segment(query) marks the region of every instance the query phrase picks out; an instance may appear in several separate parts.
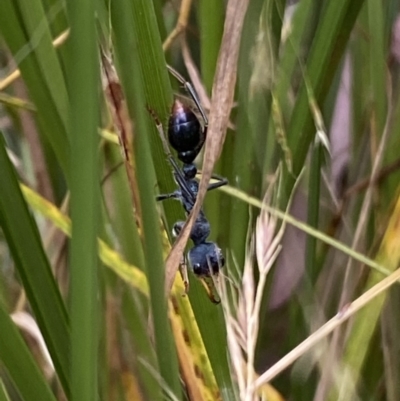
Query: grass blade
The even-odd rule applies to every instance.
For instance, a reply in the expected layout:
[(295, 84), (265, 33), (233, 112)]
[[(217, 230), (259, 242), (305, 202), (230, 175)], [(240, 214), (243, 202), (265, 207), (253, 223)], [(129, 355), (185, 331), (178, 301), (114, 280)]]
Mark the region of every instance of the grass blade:
[(23, 198), (15, 172), (8, 158), (2, 137), (0, 136), (0, 186), (1, 195), (0, 200), (0, 224), (6, 237), (30, 303), (52, 358), (65, 392), (69, 393), (68, 367), (69, 363), (69, 325), (67, 313), (56, 284), (47, 258), (42, 246), (39, 232)]
[[(157, 32), (155, 15), (150, 2), (145, 4), (141, 1), (135, 2), (133, 8), (125, 1), (112, 3), (111, 15), (116, 36), (116, 50), (121, 72), (121, 79), (127, 100), (129, 111), (135, 126), (135, 133), (133, 146), (142, 214), (140, 217), (142, 224), (146, 271), (149, 282), (156, 352), (161, 376), (172, 393), (180, 397), (180, 389), (177, 358), (168, 318), (166, 298), (163, 291), (164, 287), (165, 273), (159, 226), (155, 204), (154, 191), (154, 171), (149, 163), (151, 159), (147, 121), (146, 101), (156, 100), (149, 99), (150, 93), (155, 90), (154, 83), (146, 85), (149, 92), (145, 94), (143, 88), (150, 77), (143, 72), (154, 71), (154, 60), (141, 54), (141, 49), (155, 40), (159, 43), (159, 47), (161, 51), (161, 40), (153, 38)], [(151, 103), (151, 107), (163, 107), (162, 102), (159, 98), (157, 102)], [(162, 69), (166, 68), (162, 59)], [(132, 69), (137, 72), (132, 75)], [(159, 63), (156, 68), (161, 68)]]
[(99, 61), (97, 51), (97, 41), (95, 25), (95, 1), (78, 1), (69, 2), (69, 18), (71, 26), (69, 49), (68, 77), (70, 100), (70, 133), (71, 143), (70, 178), (72, 233), (69, 264), (71, 275), (70, 287), (71, 309), (71, 399), (75, 401), (82, 400), (98, 400), (98, 346), (99, 342), (98, 317), (99, 310), (98, 299), (98, 274), (97, 237), (100, 213), (99, 203), (100, 195), (98, 184), (99, 178), (98, 142), (99, 106), (98, 90), (99, 86)]
[[(57, 156), (57, 160), (65, 174), (68, 169), (68, 158), (69, 144), (66, 125), (67, 116), (66, 93), (65, 84), (59, 63), (52, 43), (46, 16), (39, 0), (32, 1), (29, 6), (9, 0), (5, 0), (2, 4), (2, 9), (0, 15), (0, 30), (17, 63), (32, 100), (38, 112), (37, 117), (41, 131), (46, 137)], [(26, 19), (20, 19), (18, 6), (22, 9), (22, 14)]]
[[(15, 325), (4, 309), (0, 304), (0, 324), (1, 328), (0, 345), (0, 359), (6, 368), (10, 376), (23, 400), (29, 400), (54, 401), (56, 400), (47, 383), (35, 362), (25, 342), (22, 338)], [(2, 397), (1, 390), (0, 392), (0, 400)]]

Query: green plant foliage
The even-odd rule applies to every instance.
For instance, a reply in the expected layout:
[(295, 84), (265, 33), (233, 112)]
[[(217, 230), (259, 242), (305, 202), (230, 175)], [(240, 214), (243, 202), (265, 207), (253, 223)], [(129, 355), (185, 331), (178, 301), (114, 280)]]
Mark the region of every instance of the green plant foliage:
[[(274, 400), (400, 400), (399, 293), (396, 282), (398, 272), (400, 103), (398, 94), (400, 53), (399, 2), (336, 0), (249, 0), (239, 43), (230, 43), (240, 27), (231, 25), (247, 0), (112, 1), (2, 0), (0, 12), (0, 400)], [(165, 294), (166, 261), (171, 249), (173, 223), (184, 219), (185, 211), (175, 199), (156, 202), (156, 195), (173, 193), (177, 187), (155, 123), (161, 122), (166, 135), (174, 97), (197, 111), (188, 91), (167, 71), (166, 61), (192, 84), (209, 118), (208, 145), (219, 141), (214, 117), (229, 109), (229, 95), (215, 104), (216, 95), (235, 90), (226, 138), (213, 172), (228, 178), (229, 186), (206, 193), (203, 211), (212, 228), (208, 240), (218, 243), (227, 261), (214, 285), (222, 300), (220, 306), (211, 303), (204, 283), (189, 270), (189, 293), (178, 273), (170, 294)], [(236, 66), (220, 55), (229, 42), (230, 56), (240, 49), (235, 84), (220, 87)], [(26, 327), (11, 317), (21, 310), (36, 322)], [(201, 153), (195, 163), (205, 171), (210, 166)], [(43, 348), (47, 349), (55, 368), (49, 373)]]

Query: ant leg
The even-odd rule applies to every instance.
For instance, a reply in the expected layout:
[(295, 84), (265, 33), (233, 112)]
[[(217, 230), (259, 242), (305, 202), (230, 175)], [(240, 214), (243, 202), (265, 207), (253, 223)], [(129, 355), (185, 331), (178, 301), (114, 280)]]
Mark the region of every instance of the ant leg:
[(180, 73), (173, 68), (167, 64), (167, 68), (170, 73), (179, 81), (181, 82), (181, 83), (192, 98), (204, 121), (204, 127), (205, 133), (206, 135), (208, 124), (208, 119), (203, 108), (200, 103), (200, 101), (191, 83), (186, 80)]
[(216, 189), (228, 184), (228, 182), (227, 178), (214, 174), (212, 174), (211, 178), (212, 178), (219, 181), (211, 184), (210, 183), (207, 190), (209, 191), (210, 190)]
[(163, 201), (169, 199), (180, 199), (181, 197), (181, 195), (179, 191), (175, 191), (175, 192), (167, 194), (161, 194), (157, 196), (156, 197), (156, 201)]
[[(208, 185), (207, 191), (208, 191), (219, 188), (223, 186), (228, 184), (228, 179), (219, 175), (215, 174), (213, 174), (212, 173), (211, 178), (217, 180), (217, 182), (212, 183)], [(199, 174), (201, 174), (201, 171), (198, 171)]]
[(219, 295), (214, 281), (216, 279), (211, 276), (202, 276), (204, 277), (199, 277), (200, 281), (205, 289), (208, 296), (212, 303), (217, 304), (221, 303), (221, 299)]
[(179, 269), (184, 286), (185, 290), (186, 295), (187, 294), (189, 290), (189, 281), (187, 265), (186, 257), (182, 255), (182, 259), (180, 263)]
[(147, 109), (154, 120), (156, 125), (157, 130), (161, 139), (162, 145), (163, 145), (163, 149), (167, 156), (168, 160), (173, 157), (170, 151), (165, 135), (162, 123), (161, 122), (155, 112), (155, 111), (148, 107), (147, 108)]

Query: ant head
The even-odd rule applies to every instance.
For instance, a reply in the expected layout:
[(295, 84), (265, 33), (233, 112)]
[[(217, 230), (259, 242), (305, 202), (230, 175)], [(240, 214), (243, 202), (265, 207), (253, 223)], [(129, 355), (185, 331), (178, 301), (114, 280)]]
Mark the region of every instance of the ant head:
[(183, 162), (187, 164), (191, 164), (199, 153), (205, 141), (205, 134), (197, 117), (193, 111), (179, 100), (175, 99), (169, 120), (168, 131), (168, 138), (171, 145), (178, 153), (178, 158)]
[(225, 259), (220, 248), (216, 244), (212, 242), (205, 242), (197, 245), (189, 251), (188, 255), (189, 261), (194, 273), (198, 276), (203, 277), (207, 277), (218, 274), (220, 269), (225, 265)]

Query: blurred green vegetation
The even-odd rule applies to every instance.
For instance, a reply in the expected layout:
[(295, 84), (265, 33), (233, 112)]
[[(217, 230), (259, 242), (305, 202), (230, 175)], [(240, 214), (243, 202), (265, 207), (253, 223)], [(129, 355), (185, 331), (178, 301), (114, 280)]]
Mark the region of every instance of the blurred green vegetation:
[[(114, 0), (110, 1), (2, 0), (0, 10), (0, 400), (235, 400), (400, 400), (399, 293), (396, 283), (377, 297), (368, 298), (366, 308), (299, 356), (250, 398), (254, 377), (250, 347), (254, 350), (254, 370), (260, 375), (276, 363), (336, 314), (345, 314), (352, 302), (399, 267), (399, 190), (400, 100), (398, 94), (400, 63), (400, 1), (304, 0), (250, 0), (241, 36), (235, 97), (225, 142), (214, 172), (228, 178), (229, 187), (208, 193), (203, 207), (212, 228), (210, 239), (220, 245), (227, 261), (220, 276), (223, 305), (212, 305), (200, 280), (189, 272), (190, 290), (186, 297), (182, 281), (178, 276), (169, 299), (164, 296), (165, 260), (169, 252), (173, 222), (184, 219), (184, 211), (177, 201), (155, 202), (156, 194), (173, 192), (176, 187), (150, 108), (166, 129), (174, 95), (188, 96), (166, 69), (166, 61), (192, 82), (208, 114), (215, 74), (225, 25), (227, 4), (236, 0)], [(244, 266), (251, 266), (255, 287), (262, 281), (263, 261), (259, 250), (269, 251), (271, 226), (276, 236), (280, 227), (285, 230), (278, 257), (267, 277), (255, 323), (250, 317), (254, 290), (248, 277), (242, 282)], [(263, 199), (274, 216), (278, 212), (277, 226), (259, 217)], [(259, 337), (249, 338), (255, 326)], [(296, 219), (285, 222), (285, 212)], [(108, 76), (104, 64), (107, 58), (110, 68)], [(117, 95), (112, 104), (111, 86)], [(121, 150), (121, 131), (126, 146)]]

